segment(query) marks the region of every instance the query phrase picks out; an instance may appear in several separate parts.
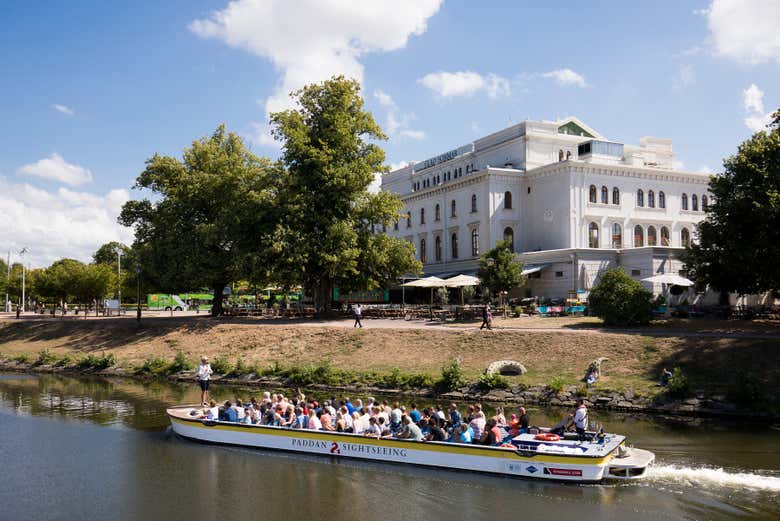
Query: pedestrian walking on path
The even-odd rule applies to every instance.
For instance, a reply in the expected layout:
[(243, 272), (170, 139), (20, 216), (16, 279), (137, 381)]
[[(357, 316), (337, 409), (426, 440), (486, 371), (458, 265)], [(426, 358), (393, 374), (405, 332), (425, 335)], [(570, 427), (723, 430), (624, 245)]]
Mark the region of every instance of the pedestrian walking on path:
[(354, 318), (355, 316), (355, 322), (353, 326), (354, 327), (358, 327), (362, 328), (361, 318), (362, 312), (361, 307), (359, 303), (357, 303), (353, 308)]
[(490, 308), (490, 304), (486, 303), (482, 309), (482, 317), (483, 321), (480, 327), (480, 331), (481, 330), (486, 327), (488, 330), (492, 330), (492, 324), (491, 326), (492, 318), (492, 314)]

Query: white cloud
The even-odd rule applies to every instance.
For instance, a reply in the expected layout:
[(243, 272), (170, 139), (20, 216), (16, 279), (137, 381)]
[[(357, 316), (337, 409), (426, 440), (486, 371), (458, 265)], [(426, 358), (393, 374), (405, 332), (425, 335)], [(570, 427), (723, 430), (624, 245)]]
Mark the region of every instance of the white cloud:
[(113, 190), (103, 195), (75, 191), (62, 187), (51, 191), (38, 188), (26, 183), (15, 184), (0, 175), (0, 242), (13, 251), (17, 251), (26, 246), (31, 250), (25, 259), (34, 267), (45, 266), (62, 257), (69, 257), (88, 262), (98, 247), (107, 242), (119, 241), (129, 245), (133, 240), (132, 229), (120, 226), (117, 222), (117, 217), (123, 204), (129, 199), (128, 191), (123, 189)]
[(71, 116), (75, 115), (75, 110), (65, 105), (59, 104), (53, 104), (52, 107), (55, 110), (66, 115)]
[(772, 118), (771, 112), (767, 113), (764, 112), (765, 109), (763, 99), (764, 93), (756, 84), (751, 84), (748, 88), (743, 91), (743, 105), (748, 115), (744, 120), (745, 125), (753, 132), (765, 130), (766, 126), (771, 122)]
[(22, 175), (29, 175), (57, 181), (73, 186), (87, 183), (92, 181), (92, 175), (89, 169), (69, 163), (61, 156), (54, 152), (49, 158), (45, 158), (33, 163), (22, 166), (17, 170), (17, 174)]
[(277, 149), (281, 148), (281, 144), (273, 138), (270, 129), (270, 125), (266, 123), (252, 122), (250, 124), (251, 130), (243, 136), (249, 141), (249, 142), (257, 146), (273, 148)]
[(707, 165), (702, 165), (695, 171), (698, 172), (707, 173), (711, 174), (714, 173), (713, 169)]
[(509, 80), (496, 74), (483, 75), (473, 71), (461, 71), (453, 72), (440, 71), (427, 74), (417, 81), (434, 92), (440, 97), (445, 98), (464, 97), (473, 95), (478, 92), (484, 92), (493, 99), (509, 95), (511, 91)]
[(707, 17), (714, 53), (741, 63), (756, 64), (774, 61), (780, 64), (780, 2), (773, 0), (713, 0), (709, 8), (700, 13)]
[(390, 138), (408, 138), (416, 140), (421, 140), (427, 137), (425, 132), (423, 131), (410, 128), (411, 122), (417, 118), (413, 113), (402, 113), (392, 97), (381, 89), (377, 89), (374, 93), (374, 97), (383, 108), (386, 109), (386, 121), (384, 128)]
[[(218, 39), (233, 47), (243, 49), (271, 61), (281, 74), (274, 94), (265, 100), (266, 114), (293, 107), (289, 94), (309, 83), (324, 81), (337, 73), (363, 81), (363, 66), (359, 60), (362, 55), (373, 52), (386, 52), (404, 48), (411, 36), (423, 34), (427, 28), (427, 20), (437, 12), (443, 0), (376, 0), (371, 2), (347, 0), (269, 0), (261, 2), (250, 0), (233, 0), (224, 8), (214, 12), (207, 18), (190, 22), (189, 29), (201, 37)], [(270, 136), (257, 139), (265, 145)]]
[(677, 72), (673, 80), (673, 85), (677, 88), (683, 88), (695, 83), (695, 74), (693, 66), (689, 64), (684, 64), (679, 67)]
[(565, 86), (587, 87), (588, 85), (584, 76), (568, 68), (563, 68), (540, 74), (544, 78), (553, 79), (558, 85)]

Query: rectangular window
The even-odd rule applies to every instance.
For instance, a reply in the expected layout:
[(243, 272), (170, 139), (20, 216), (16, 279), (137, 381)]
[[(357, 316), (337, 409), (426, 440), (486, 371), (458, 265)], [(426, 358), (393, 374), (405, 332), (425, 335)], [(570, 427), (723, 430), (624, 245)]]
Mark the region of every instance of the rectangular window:
[(558, 278), (562, 278), (564, 276), (564, 272), (562, 271), (556, 271), (555, 273), (555, 277)]
[(631, 276), (640, 276), (641, 274), (641, 270), (637, 269), (632, 269), (631, 272)]

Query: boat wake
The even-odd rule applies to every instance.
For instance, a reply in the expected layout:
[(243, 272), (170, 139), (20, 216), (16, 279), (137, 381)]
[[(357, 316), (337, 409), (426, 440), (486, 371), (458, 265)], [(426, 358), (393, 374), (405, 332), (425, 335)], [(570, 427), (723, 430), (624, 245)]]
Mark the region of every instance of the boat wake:
[(780, 492), (780, 477), (776, 477), (753, 473), (730, 472), (720, 468), (699, 467), (695, 468), (661, 464), (650, 467), (647, 477), (649, 481), (683, 484), (693, 486), (718, 486), (726, 488), (743, 488), (763, 491)]

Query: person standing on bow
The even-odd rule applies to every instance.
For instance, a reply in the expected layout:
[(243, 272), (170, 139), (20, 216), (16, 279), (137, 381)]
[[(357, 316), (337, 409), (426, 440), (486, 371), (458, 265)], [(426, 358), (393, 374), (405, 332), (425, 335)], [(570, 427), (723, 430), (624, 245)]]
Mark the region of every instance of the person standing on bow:
[(203, 356), (201, 359), (201, 363), (198, 367), (197, 373), (197, 377), (201, 391), (201, 404), (208, 404), (208, 393), (211, 376), (213, 373), (207, 356)]

